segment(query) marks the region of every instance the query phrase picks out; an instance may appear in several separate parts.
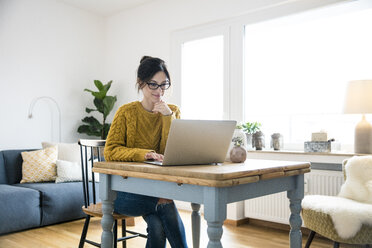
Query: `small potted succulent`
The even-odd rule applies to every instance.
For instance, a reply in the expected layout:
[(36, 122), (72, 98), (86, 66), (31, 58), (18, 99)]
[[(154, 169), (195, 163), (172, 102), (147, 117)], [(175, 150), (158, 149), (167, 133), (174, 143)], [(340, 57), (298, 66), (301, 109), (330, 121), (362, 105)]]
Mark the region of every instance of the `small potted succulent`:
[(240, 126), (242, 130), (246, 135), (247, 141), (247, 149), (252, 149), (254, 146), (252, 141), (253, 141), (252, 137), (256, 132), (260, 131), (261, 127), (261, 123), (257, 122), (247, 122), (240, 125)]
[(242, 147), (242, 143), (243, 141), (241, 137), (234, 137), (232, 140), (233, 144), (234, 142), (234, 147), (231, 149), (230, 154), (230, 160), (234, 163), (241, 163), (245, 161), (246, 159), (247, 153), (244, 147)]

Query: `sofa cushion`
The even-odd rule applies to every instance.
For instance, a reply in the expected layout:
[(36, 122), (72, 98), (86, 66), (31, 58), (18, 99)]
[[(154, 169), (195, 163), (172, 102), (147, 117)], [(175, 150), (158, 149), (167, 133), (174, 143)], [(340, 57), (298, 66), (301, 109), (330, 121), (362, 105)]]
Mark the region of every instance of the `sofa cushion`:
[[(82, 182), (75, 182), (61, 183), (57, 184), (53, 182), (51, 183), (34, 183), (18, 184), (18, 186), (26, 187), (32, 189), (38, 190), (41, 192), (41, 196), (42, 216), (41, 225), (47, 225), (71, 220), (81, 218), (85, 216), (81, 208), (84, 204)], [(98, 187), (96, 188), (97, 194), (97, 200), (98, 198)]]
[(21, 152), (28, 151), (32, 151), (35, 149), (20, 149), (18, 150), (6, 150), (2, 151), (3, 155), (4, 164), (5, 168), (5, 172), (7, 180), (7, 184), (15, 184), (20, 182), (22, 178), (22, 164), (23, 160), (22, 159)]
[(4, 160), (3, 156), (3, 152), (1, 150), (0, 152), (0, 184), (7, 184), (6, 174)]
[(10, 185), (0, 184), (0, 234), (8, 233), (10, 232), (22, 230), (39, 226), (41, 222), (40, 199), (40, 192), (36, 190), (27, 188), (18, 187)]

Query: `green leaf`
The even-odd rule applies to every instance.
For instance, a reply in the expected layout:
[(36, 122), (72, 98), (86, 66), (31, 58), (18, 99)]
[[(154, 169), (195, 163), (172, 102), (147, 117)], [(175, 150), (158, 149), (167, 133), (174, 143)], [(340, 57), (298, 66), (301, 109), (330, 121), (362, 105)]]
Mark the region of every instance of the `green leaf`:
[(88, 113), (95, 111), (97, 111), (97, 109), (93, 109), (87, 108), (84, 110)]
[(78, 127), (78, 132), (80, 133), (84, 133), (90, 136), (99, 136), (97, 137), (101, 136), (101, 130), (99, 130), (89, 125), (82, 125)]
[(107, 93), (111, 86), (112, 82), (112, 80), (110, 81), (106, 84), (104, 85), (104, 89), (106, 92)]
[(98, 91), (98, 92), (87, 89), (85, 89), (83, 90), (89, 92), (96, 98), (103, 99), (105, 97), (106, 93), (104, 92), (102, 92)]
[(99, 91), (103, 91), (104, 89), (104, 87), (101, 81), (97, 80), (94, 80), (94, 83), (96, 87), (97, 87)]
[(112, 110), (117, 100), (116, 96), (106, 96), (103, 100), (104, 109), (103, 114), (104, 114), (104, 118), (106, 118)]
[(104, 114), (104, 104), (103, 99), (95, 98), (94, 100), (94, 104), (97, 110), (98, 111), (103, 114)]
[(83, 90), (89, 92), (93, 93), (95, 92), (89, 89), (85, 89)]
[(102, 128), (102, 125), (95, 117), (91, 116), (87, 116), (89, 117), (84, 117), (86, 118), (82, 119), (82, 122), (86, 123), (94, 127), (101, 128)]
[(106, 95), (106, 92), (93, 92), (92, 95), (97, 98), (101, 100), (103, 100)]
[(78, 132), (81, 133), (85, 133), (91, 136), (101, 136), (102, 124), (95, 118), (91, 116), (87, 117), (85, 117), (85, 118), (81, 120), (88, 125), (82, 125), (78, 128)]

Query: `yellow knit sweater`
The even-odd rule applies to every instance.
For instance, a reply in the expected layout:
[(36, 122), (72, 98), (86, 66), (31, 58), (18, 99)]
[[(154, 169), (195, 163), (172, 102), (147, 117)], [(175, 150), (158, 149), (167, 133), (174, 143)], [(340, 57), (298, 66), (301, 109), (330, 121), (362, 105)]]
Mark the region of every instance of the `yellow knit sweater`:
[(176, 105), (168, 104), (173, 113), (171, 116), (164, 116), (159, 113), (152, 113), (145, 110), (140, 102), (137, 101), (121, 106), (116, 113), (108, 134), (104, 151), (104, 156), (106, 161), (127, 161), (140, 162), (145, 160), (145, 154), (152, 151), (162, 154), (164, 154), (165, 147), (171, 123), (175, 118), (180, 119), (180, 113), (179, 109)]

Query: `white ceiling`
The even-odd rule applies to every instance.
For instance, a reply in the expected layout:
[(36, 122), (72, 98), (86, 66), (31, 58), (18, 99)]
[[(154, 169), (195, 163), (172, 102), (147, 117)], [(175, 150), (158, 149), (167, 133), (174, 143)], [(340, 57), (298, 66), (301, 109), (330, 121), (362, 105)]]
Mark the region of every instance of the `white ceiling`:
[(84, 10), (89, 11), (102, 16), (109, 16), (117, 13), (123, 10), (135, 7), (152, 1), (157, 1), (155, 0), (59, 0), (61, 1)]

